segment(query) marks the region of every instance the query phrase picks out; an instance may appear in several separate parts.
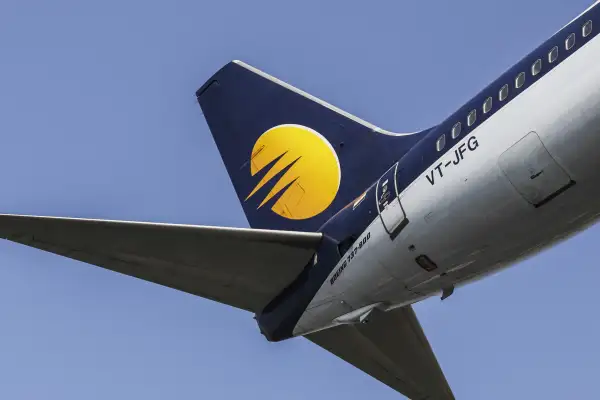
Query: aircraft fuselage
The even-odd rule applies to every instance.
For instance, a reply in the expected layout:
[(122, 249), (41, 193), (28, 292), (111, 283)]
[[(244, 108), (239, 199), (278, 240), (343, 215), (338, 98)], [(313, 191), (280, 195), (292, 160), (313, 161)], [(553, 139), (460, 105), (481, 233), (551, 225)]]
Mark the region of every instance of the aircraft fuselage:
[[(336, 215), (321, 230), (342, 243), (339, 258), (295, 325), (292, 335), (301, 335), (342, 323), (357, 322), (363, 309), (365, 317), (373, 307), (387, 310), (413, 303), (442, 292), (451, 294), (454, 287), (479, 279), (553, 244), (597, 221), (600, 214), (600, 184), (600, 89), (600, 39), (595, 36), (600, 27), (600, 8), (597, 3), (495, 81), (454, 114), (429, 132), (427, 136), (411, 149), (359, 198)], [(331, 258), (317, 256), (314, 267)], [(460, 132), (453, 138), (453, 129), (461, 123)]]

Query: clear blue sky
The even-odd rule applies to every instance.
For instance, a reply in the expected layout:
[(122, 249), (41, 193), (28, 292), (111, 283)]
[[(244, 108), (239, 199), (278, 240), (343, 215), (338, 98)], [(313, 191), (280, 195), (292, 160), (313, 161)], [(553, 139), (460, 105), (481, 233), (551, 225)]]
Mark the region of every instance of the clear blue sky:
[[(241, 59), (380, 126), (397, 131), (411, 131), (435, 124), (587, 7), (591, 0), (329, 1), (234, 0), (128, 1), (3, 0), (0, 6), (0, 128), (1, 212), (247, 227), (247, 223), (194, 96), (195, 90), (216, 70), (231, 59)], [(0, 399), (331, 399), (400, 399), (395, 392), (301, 338), (273, 345), (263, 340), (250, 314), (203, 299), (5, 241), (0, 242)], [(600, 227), (594, 227), (561, 245), (501, 273), (461, 289), (444, 303), (432, 298), (415, 308), (458, 399), (551, 399), (586, 398), (596, 393), (600, 362), (600, 324), (597, 314), (599, 273), (597, 255)]]

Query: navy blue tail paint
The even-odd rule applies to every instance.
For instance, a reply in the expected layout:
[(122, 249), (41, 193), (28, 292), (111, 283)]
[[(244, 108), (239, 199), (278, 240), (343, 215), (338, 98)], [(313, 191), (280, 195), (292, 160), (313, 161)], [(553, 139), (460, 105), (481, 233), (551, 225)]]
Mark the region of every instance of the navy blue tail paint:
[[(426, 134), (426, 131), (410, 135), (394, 135), (378, 132), (376, 128), (240, 62), (230, 62), (209, 79), (196, 93), (199, 102), (251, 227), (255, 228), (306, 231), (316, 231), (337, 212), (360, 194)], [(284, 129), (266, 140), (264, 133), (282, 125), (300, 127), (302, 135), (310, 130), (308, 138), (300, 140)], [(268, 174), (266, 181), (262, 186), (258, 183)], [(334, 158), (338, 167), (332, 167)], [(320, 156), (333, 151), (332, 155)], [(329, 168), (323, 164), (329, 161)], [(313, 140), (320, 135), (321, 140)], [(341, 173), (335, 174), (332, 169)]]
[(257, 314), (257, 321), (262, 334), (270, 341), (277, 342), (293, 337), (293, 330), (313, 298), (336, 264), (340, 257), (337, 242), (324, 234), (318, 254), (318, 263), (314, 265), (312, 259), (294, 282), (268, 304), (262, 312)]

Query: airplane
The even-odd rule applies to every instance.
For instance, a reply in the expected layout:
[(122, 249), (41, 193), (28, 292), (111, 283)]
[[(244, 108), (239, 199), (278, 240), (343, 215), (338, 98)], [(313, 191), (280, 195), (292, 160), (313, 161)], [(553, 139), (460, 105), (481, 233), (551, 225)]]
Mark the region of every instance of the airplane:
[(600, 38), (600, 9), (599, 0), (482, 90), (441, 123), (425, 130), (409, 133), (389, 132), (339, 109), (239, 60), (226, 64), (195, 93), (251, 228), (236, 228), (0, 214), (0, 237), (5, 239), (183, 291), (254, 313), (260, 331), (271, 343), (302, 336), (411, 399), (455, 399), (411, 305), (433, 296), (450, 297), (457, 287), (488, 276), (565, 239), (595, 223), (600, 216), (600, 100)]

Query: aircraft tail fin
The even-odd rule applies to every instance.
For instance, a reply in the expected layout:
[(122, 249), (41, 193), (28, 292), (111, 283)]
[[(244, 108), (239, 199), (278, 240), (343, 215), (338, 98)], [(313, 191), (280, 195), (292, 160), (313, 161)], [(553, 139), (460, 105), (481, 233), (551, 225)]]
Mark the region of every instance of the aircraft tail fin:
[(412, 134), (392, 134), (351, 115), (240, 61), (232, 61), (219, 70), (195, 93), (251, 227), (256, 228), (307, 231), (315, 231), (338, 211), (359, 195), (421, 138), (423, 132)]

